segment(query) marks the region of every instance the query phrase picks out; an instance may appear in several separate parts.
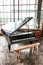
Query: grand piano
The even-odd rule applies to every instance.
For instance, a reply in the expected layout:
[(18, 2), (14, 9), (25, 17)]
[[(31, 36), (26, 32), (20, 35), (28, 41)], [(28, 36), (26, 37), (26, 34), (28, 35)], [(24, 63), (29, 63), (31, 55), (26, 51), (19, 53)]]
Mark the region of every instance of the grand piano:
[(13, 44), (20, 43), (23, 42), (21, 43), (26, 42), (30, 42), (31, 45), (31, 42), (37, 41), (37, 39), (34, 32), (21, 32), (19, 31), (21, 27), (31, 20), (33, 17), (28, 17), (24, 18), (21, 22), (21, 20), (16, 22), (11, 22), (2, 26), (1, 30), (6, 39), (8, 43), (8, 48), (10, 52), (11, 46)]

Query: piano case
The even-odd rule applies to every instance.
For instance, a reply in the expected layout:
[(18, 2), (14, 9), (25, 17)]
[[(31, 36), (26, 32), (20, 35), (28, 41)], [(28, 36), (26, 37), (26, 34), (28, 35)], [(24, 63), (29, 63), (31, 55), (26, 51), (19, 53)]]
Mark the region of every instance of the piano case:
[(32, 42), (37, 41), (36, 37), (34, 32), (22, 32), (24, 33), (20, 32), (17, 32), (21, 27), (32, 19), (32, 17), (27, 17), (21, 21), (16, 22), (12, 22), (4, 25), (5, 26), (2, 26), (1, 30), (6, 39), (8, 43), (8, 48), (10, 52), (11, 44), (13, 44), (22, 42), (26, 42), (26, 41), (31, 43)]

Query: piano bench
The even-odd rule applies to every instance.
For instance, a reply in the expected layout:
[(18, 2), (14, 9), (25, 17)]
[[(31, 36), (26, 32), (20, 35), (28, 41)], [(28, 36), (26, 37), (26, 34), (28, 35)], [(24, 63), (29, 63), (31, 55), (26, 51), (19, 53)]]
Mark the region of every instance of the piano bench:
[(38, 42), (36, 43), (31, 44), (24, 46), (23, 46), (19, 48), (15, 49), (15, 51), (17, 55), (17, 62), (20, 62), (20, 58), (21, 52), (19, 51), (29, 48), (34, 48), (34, 54), (37, 55), (38, 55), (38, 51), (39, 53), (38, 48), (38, 46), (41, 44)]

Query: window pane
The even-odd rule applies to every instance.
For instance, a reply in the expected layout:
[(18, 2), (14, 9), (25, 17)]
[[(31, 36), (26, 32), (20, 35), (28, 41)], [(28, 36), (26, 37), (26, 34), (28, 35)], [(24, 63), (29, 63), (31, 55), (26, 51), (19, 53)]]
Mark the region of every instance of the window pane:
[(10, 12), (14, 13), (13, 12), (13, 6), (10, 7)]
[(19, 0), (20, 5), (22, 2), (22, 0)]
[(18, 18), (18, 13), (15, 13), (15, 18)]
[(3, 12), (3, 6), (0, 6), (0, 12)]
[(27, 6), (26, 8), (26, 4), (25, 6), (22, 6), (22, 10), (26, 10)]
[(30, 4), (30, 0), (26, 0), (29, 2), (26, 4)]
[(9, 0), (12, 2), (9, 4), (13, 5), (13, 0)]
[(21, 18), (22, 17), (22, 13), (19, 13), (19, 17)]
[(18, 10), (18, 6), (15, 6), (15, 10)]
[(30, 4), (35, 4), (35, 0), (30, 0)]
[(11, 13), (11, 18), (14, 18), (13, 13)]
[(26, 0), (22, 0), (22, 4), (26, 4)]
[(29, 5), (25, 7), (27, 8), (25, 9), (30, 10), (30, 6)]
[(4, 17), (2, 12), (1, 14), (0, 12), (0, 18), (3, 18)]
[(18, 18), (15, 18), (15, 21), (18, 21)]
[(15, 0), (15, 4), (18, 4), (18, 0)]
[(22, 10), (22, 6), (19, 6), (19, 10)]
[(3, 0), (5, 6), (6, 4), (7, 6), (7, 0)]
[(25, 15), (28, 17), (30, 17), (30, 13), (29, 12)]
[(10, 13), (4, 13), (4, 18), (10, 18)]
[(38, 7), (37, 4), (35, 8), (37, 11)]
[(35, 3), (38, 4), (38, 0), (35, 0)]
[(35, 10), (35, 6), (34, 5), (30, 5), (30, 10)]
[(10, 6), (4, 6), (4, 12), (10, 12)]
[(22, 13), (22, 18), (26, 17), (26, 13)]
[(3, 5), (3, 0), (0, 0), (0, 5)]
[(11, 17), (10, 22), (14, 22), (14, 19), (12, 18)]
[(30, 17), (35, 17), (35, 13), (33, 12), (34, 13), (30, 13)]
[(10, 1), (12, 0), (7, 1), (9, 0), (6, 1), (7, 5), (10, 5)]
[(11, 22), (10, 17), (9, 19), (8, 17), (7, 22)]

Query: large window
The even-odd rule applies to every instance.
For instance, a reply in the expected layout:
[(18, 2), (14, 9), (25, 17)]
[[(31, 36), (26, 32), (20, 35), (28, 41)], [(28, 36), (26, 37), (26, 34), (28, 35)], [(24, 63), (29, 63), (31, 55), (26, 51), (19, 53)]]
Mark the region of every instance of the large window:
[[(15, 12), (14, 10), (15, 15), (14, 17), (16, 21), (17, 20), (18, 20), (23, 18), (27, 16), (30, 17), (36, 17), (37, 15), (37, 10), (38, 0), (15, 0), (14, 4), (14, 8)], [(17, 15), (18, 15), (18, 16), (17, 17)]]
[(0, 22), (2, 23), (3, 22), (4, 23), (13, 21), (13, 0), (0, 0)]
[(28, 16), (29, 17), (37, 17), (37, 12), (38, 0), (0, 0), (0, 24), (4, 24), (8, 22), (13, 22), (14, 21), (21, 20), (23, 18)]

